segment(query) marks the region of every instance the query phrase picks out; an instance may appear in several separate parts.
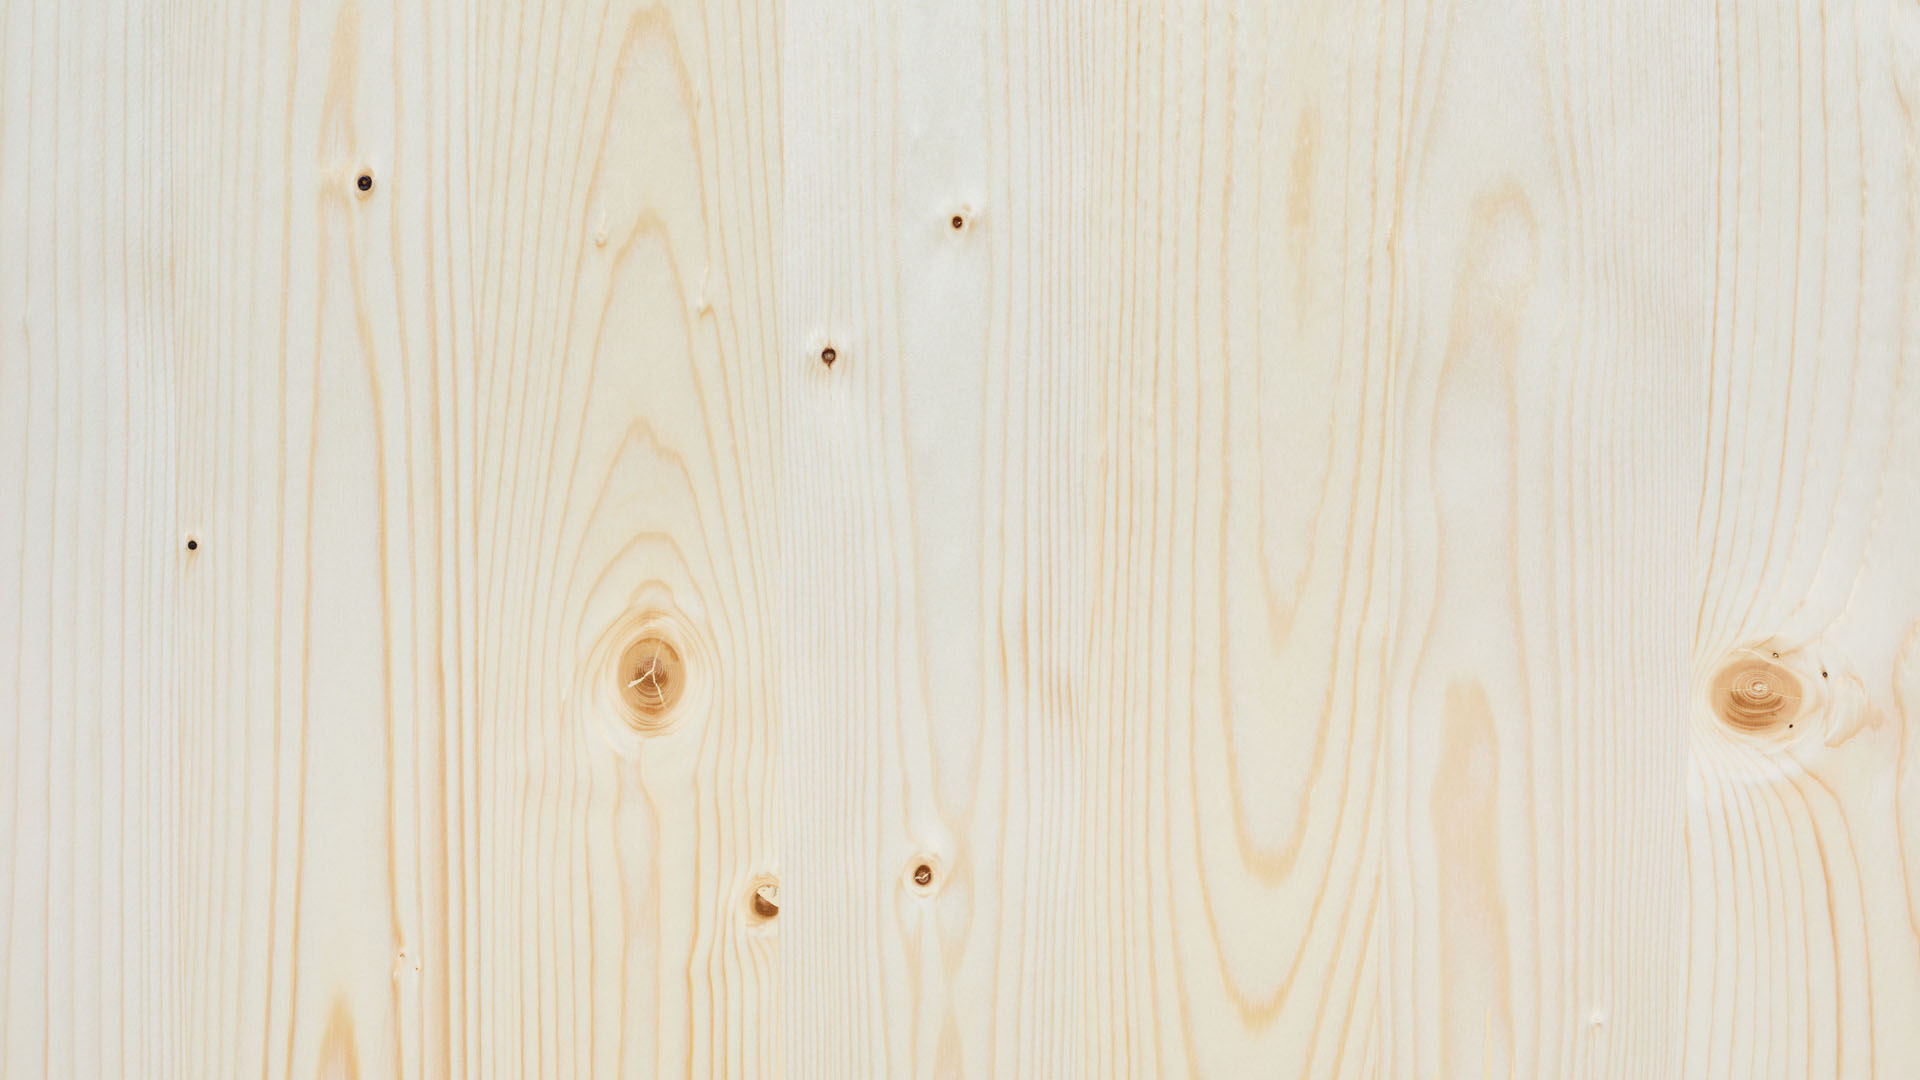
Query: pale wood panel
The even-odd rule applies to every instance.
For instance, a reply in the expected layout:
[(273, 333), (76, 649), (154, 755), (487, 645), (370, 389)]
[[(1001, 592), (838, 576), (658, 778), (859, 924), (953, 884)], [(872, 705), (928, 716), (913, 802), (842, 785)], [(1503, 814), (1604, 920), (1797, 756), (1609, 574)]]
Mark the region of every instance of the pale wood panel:
[[(581, 10), (529, 7), (490, 13), (463, 59), (474, 142), (464, 183), (472, 224), (472, 415), (455, 414), (474, 523), (462, 656), (473, 686), (465, 737), (475, 788), (459, 822), (473, 866), (463, 906), (477, 921), (467, 940), (475, 1065), (518, 1076), (767, 1074), (778, 1069), (775, 939), (749, 908), (750, 883), (778, 870), (772, 820), (778, 536), (772, 482), (780, 419), (771, 393), (779, 180), (774, 21), (765, 5), (621, 3)], [(631, 637), (658, 630), (684, 658), (682, 699), (654, 734), (629, 729), (613, 705), (614, 665)]]
[(1915, 360), (1916, 133), (1911, 104), (1920, 85), (1920, 19), (1910, 10), (1848, 3), (1814, 11), (1784, 5), (1720, 11), (1714, 23), (1715, 285), (1703, 481), (1693, 567), (1699, 597), (1692, 618), (1696, 686), (1751, 649), (1773, 658), (1801, 685), (1805, 700), (1756, 733), (1729, 728), (1695, 707), (1687, 827), (1689, 919), (1684, 1070), (1688, 1076), (1905, 1076), (1920, 1070), (1920, 924), (1920, 793), (1912, 731), (1920, 701), (1920, 365)]
[[(165, 208), (139, 224), (169, 239), (179, 386), (182, 529), (193, 538), (180, 613), (184, 690), (178, 740), (183, 855), (174, 864), (185, 962), (182, 1053), (155, 1071), (208, 1076), (398, 1074), (405, 1062), (402, 1008), (418, 1009), (411, 969), (423, 957), (420, 807), (438, 792), (419, 788), (421, 734), (438, 723), (438, 704), (420, 693), (436, 596), (454, 584), (435, 560), (410, 575), (407, 557), (436, 522), (416, 501), (437, 447), (418, 448), (416, 414), (430, 415), (432, 357), (402, 350), (403, 327), (424, 316), (382, 222), (410, 185), (395, 149), (404, 124), (391, 87), (397, 27), (378, 15), (325, 3), (293, 11), (181, 8), (166, 23), (170, 139)], [(364, 166), (375, 182), (363, 195), (354, 182)]]
[[(1920, 15), (1869, 5), (1063, 3), (620, 0), (550, 5), (77, 5), (15, 0), (0, 7), (0, 530), (0, 701), (0, 1072), (7, 1076), (1174, 1075), (1904, 1076), (1920, 1068), (1916, 754), (1905, 733), (1920, 691), (1920, 377), (1910, 345)], [(635, 640), (669, 642), (675, 703), (656, 710), (628, 686)], [(1734, 713), (1729, 671), (1773, 680)]]
[[(589, 12), (315, 4), (145, 11), (125, 28), (103, 7), (7, 4), (6, 130), (9, 259), (5, 403), (19, 436), (8, 442), (10, 768), (7, 788), (5, 1074), (203, 1076), (762, 1074), (777, 1067), (772, 939), (744, 901), (749, 878), (772, 869), (772, 406), (767, 390), (778, 191), (773, 22), (763, 7), (614, 4)], [(687, 685), (672, 731), (642, 739), (609, 708), (616, 647), (643, 615), (678, 638)]]
[(1713, 56), (1698, 11), (1653, 3), (1554, 8), (1502, 3), (1409, 12), (1405, 94), (1409, 107), (1395, 237), (1396, 558), (1385, 777), (1382, 1071), (1397, 1076), (1675, 1076), (1684, 1026), (1686, 911), (1683, 831), (1690, 692), (1690, 559), (1698, 495), (1713, 281), (1709, 74)]
[(1075, 969), (1085, 714), (1077, 697), (1085, 661), (1083, 440), (1092, 363), (1085, 335), (1088, 158), (1079, 66), (1090, 12), (1056, 6), (797, 2), (783, 4), (782, 105), (786, 197), (779, 366), (786, 440), (782, 492), (789, 654), (782, 682), (782, 971), (787, 1065), (792, 1076), (1080, 1075)]
[(1092, 20), (1094, 196), (1091, 316), (1096, 426), (1088, 432), (1091, 584), (1085, 719), (1083, 956), (1087, 1074), (1367, 1076), (1378, 1064), (1384, 639), (1391, 620), (1389, 562), (1394, 206), (1405, 109), (1391, 88), (1405, 78), (1398, 16), (1373, 6), (1190, 2)]
[(181, 721), (183, 545), (175, 504), (179, 478), (176, 355), (165, 305), (171, 288), (165, 238), (142, 228), (164, 199), (158, 170), (171, 154), (162, 102), (148, 91), (163, 80), (165, 40), (153, 11), (137, 8), (107, 26), (92, 12), (55, 2), (0, 5), (0, 921), (0, 1076), (122, 1076), (179, 1056), (187, 1040), (178, 872), (192, 842), (183, 826), (186, 764), (173, 733)]

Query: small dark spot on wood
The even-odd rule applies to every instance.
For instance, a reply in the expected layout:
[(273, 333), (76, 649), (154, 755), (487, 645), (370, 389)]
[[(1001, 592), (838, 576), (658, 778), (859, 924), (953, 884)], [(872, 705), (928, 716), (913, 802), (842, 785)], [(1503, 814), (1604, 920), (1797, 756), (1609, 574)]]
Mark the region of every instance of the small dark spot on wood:
[(198, 547), (197, 539), (193, 538), (189, 538), (186, 542), (186, 548), (190, 551), (195, 551)]
[(756, 884), (751, 894), (750, 905), (753, 914), (761, 919), (771, 919), (779, 914), (779, 891), (777, 882), (763, 881)]
[(1822, 668), (1821, 675), (1822, 678), (1828, 678), (1828, 671)]
[(963, 229), (966, 223), (963, 215), (956, 214), (951, 217), (950, 223), (952, 228), (957, 231)]
[(823, 364), (829, 367), (835, 363), (838, 358), (837, 350), (831, 346), (825, 346), (820, 353), (820, 359)]
[(913, 881), (918, 885), (924, 887), (932, 883), (933, 873), (929, 865), (923, 863), (916, 866), (913, 875)]
[(364, 192), (369, 192), (373, 186), (373, 179), (369, 173), (362, 173), (357, 178), (356, 185), (359, 191)]
[(1777, 659), (1781, 655), (1776, 651), (1771, 653), (1771, 656)]

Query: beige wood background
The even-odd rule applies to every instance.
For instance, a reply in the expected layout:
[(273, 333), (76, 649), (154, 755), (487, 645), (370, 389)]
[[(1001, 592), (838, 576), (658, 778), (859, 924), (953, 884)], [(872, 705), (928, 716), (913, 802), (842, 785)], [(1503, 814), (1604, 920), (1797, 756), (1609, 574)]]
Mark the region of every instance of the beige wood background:
[[(1920, 579), (1920, 7), (1876, 0), (1578, 4), (1220, 0), (582, 0), (525, 4), (8, 0), (0, 4), (0, 1075), (11, 1078), (800, 1076), (1915, 1077), (1920, 1071)], [(631, 727), (619, 707), (620, 650), (653, 633), (683, 653), (681, 701), (659, 725)], [(1761, 669), (1760, 710), (1727, 708)]]

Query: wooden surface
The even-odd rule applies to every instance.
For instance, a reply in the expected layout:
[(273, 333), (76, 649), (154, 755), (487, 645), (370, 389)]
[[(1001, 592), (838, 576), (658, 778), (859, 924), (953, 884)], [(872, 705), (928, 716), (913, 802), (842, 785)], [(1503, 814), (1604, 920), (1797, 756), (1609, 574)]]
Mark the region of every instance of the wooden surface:
[(1920, 15), (1911, 4), (1409, 3), (594, 0), (573, 5), (0, 1), (0, 1077), (736, 1076), (1915, 1077), (1920, 1057)]

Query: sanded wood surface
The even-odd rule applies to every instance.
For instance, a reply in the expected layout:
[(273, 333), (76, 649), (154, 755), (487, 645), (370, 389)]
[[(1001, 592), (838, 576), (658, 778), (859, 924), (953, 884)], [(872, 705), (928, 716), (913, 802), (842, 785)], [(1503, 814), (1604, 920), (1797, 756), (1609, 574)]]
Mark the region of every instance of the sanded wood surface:
[(0, 0), (0, 1077), (1890, 1077), (1920, 1076), (1920, 9), (1910, 4), (969, 0), (590, 0), (566, 4)]

